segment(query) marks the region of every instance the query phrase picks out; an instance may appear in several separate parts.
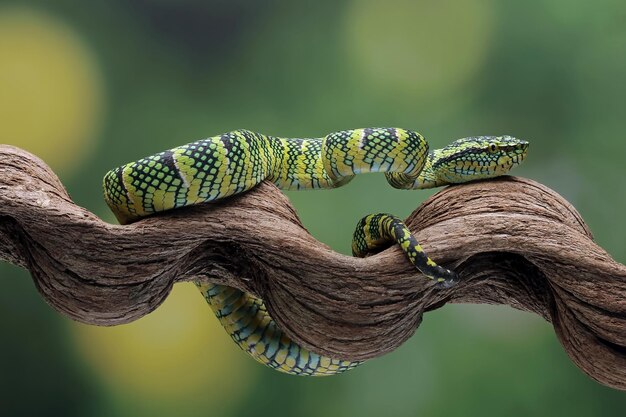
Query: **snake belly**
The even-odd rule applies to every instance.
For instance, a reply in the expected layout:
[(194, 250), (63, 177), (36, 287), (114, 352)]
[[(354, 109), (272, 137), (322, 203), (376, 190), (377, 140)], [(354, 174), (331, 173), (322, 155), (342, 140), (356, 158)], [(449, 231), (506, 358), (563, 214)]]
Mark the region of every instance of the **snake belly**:
[[(365, 128), (332, 133), (322, 138), (292, 139), (273, 137), (245, 130), (234, 131), (188, 144), (129, 163), (108, 172), (103, 179), (105, 200), (121, 224), (126, 224), (158, 212), (216, 200), (249, 190), (264, 180), (271, 181), (280, 188), (290, 190), (332, 188), (346, 184), (357, 174), (371, 172), (385, 172), (390, 183), (399, 188), (410, 188), (416, 183), (428, 156), (428, 144), (421, 135), (413, 131), (395, 128)], [(362, 362), (347, 361), (316, 354), (300, 346), (286, 336), (269, 315), (263, 300), (234, 288), (213, 284), (197, 283), (201, 292), (233, 340), (257, 361), (283, 372), (299, 375), (333, 375), (353, 368)], [(407, 227), (398, 219), (390, 215), (380, 214), (367, 217), (360, 222), (355, 233), (353, 251), (358, 257), (376, 251), (393, 241), (398, 242), (409, 258), (425, 275), (441, 282), (453, 282), (456, 276), (453, 272), (440, 267), (427, 257)]]
[(269, 314), (263, 301), (259, 298), (232, 287), (196, 282), (198, 288), (222, 325), (233, 340), (241, 349), (262, 364), (282, 372), (295, 375), (325, 376), (341, 373), (357, 366), (363, 362), (341, 360), (317, 354), (297, 344), (283, 332)]

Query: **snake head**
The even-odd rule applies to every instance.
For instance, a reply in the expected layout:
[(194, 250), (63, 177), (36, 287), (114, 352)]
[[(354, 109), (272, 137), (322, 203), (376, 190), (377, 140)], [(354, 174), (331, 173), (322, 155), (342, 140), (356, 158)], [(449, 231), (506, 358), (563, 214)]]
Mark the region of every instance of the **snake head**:
[(479, 136), (460, 139), (445, 147), (433, 152), (431, 169), (437, 180), (438, 185), (462, 183), (475, 180), (491, 178), (506, 174), (516, 165), (520, 164), (526, 158), (529, 142), (506, 135), (504, 136)]

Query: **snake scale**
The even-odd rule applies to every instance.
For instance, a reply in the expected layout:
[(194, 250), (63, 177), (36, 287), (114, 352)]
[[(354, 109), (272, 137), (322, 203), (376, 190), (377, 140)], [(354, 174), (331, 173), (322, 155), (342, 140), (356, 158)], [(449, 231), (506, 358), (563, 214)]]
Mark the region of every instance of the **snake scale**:
[[(529, 143), (509, 136), (479, 136), (460, 139), (443, 148), (429, 152), (427, 141), (417, 132), (397, 128), (364, 128), (331, 133), (322, 138), (297, 139), (273, 137), (245, 130), (237, 130), (191, 143), (138, 160), (109, 171), (103, 181), (105, 200), (121, 223), (126, 224), (157, 212), (212, 201), (249, 190), (265, 179), (286, 190), (335, 188), (348, 183), (357, 173), (384, 172), (387, 180), (393, 187), (404, 189), (423, 189), (495, 177), (506, 173), (525, 158)], [(333, 375), (350, 369), (362, 363), (323, 356), (298, 345), (283, 332), (269, 314), (263, 300), (235, 288), (198, 282), (197, 286), (223, 326), (237, 345), (259, 362), (283, 372), (299, 375)], [(459, 279), (454, 272), (439, 266), (427, 256), (415, 238), (401, 220), (389, 214), (375, 214), (364, 217), (358, 224), (353, 239), (353, 254), (361, 257), (381, 250), (396, 242), (422, 274), (434, 280), (438, 286), (451, 286)]]

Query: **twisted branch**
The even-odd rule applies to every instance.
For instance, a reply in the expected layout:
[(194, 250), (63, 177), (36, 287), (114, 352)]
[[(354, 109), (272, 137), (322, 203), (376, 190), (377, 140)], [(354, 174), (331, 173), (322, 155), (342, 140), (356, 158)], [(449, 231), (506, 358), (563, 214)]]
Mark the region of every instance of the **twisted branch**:
[(396, 246), (364, 260), (337, 254), (308, 234), (286, 197), (271, 184), (264, 183), (248, 193), (221, 202), (173, 211), (126, 226), (110, 225), (73, 203), (56, 176), (41, 160), (17, 148), (0, 145), (0, 258), (29, 270), (42, 297), (57, 310), (77, 320), (98, 325), (113, 325), (132, 321), (152, 311), (165, 300), (174, 283), (199, 278), (233, 286), (263, 297), (274, 319), (296, 341), (319, 353), (353, 360), (372, 358), (393, 350), (414, 333), (424, 312), (454, 302), (505, 304), (538, 314), (551, 323), (569, 356), (584, 372), (605, 385), (626, 391), (626, 269), (593, 242), (591, 234), (576, 210), (556, 193), (536, 182), (512, 177), (445, 188), (423, 204), (406, 220), (433, 259), (459, 272), (463, 282), (448, 290), (437, 290), (419, 275)]

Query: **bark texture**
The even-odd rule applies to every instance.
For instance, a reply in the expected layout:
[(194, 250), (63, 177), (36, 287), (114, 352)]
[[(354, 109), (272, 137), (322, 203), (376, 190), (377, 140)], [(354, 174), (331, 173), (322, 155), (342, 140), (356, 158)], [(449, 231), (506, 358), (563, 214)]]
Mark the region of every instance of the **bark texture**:
[(175, 282), (202, 279), (237, 287), (263, 297), (274, 319), (293, 339), (314, 351), (347, 359), (369, 359), (393, 350), (411, 336), (421, 322), (423, 313), (450, 302), (504, 304), (537, 314), (553, 324), (557, 336), (572, 360), (588, 375), (606, 385), (626, 391), (626, 268), (593, 242), (591, 234), (576, 210), (555, 192), (531, 180), (512, 177), (445, 188), (417, 208), (406, 222), (434, 260), (459, 272), (463, 282), (450, 289), (438, 290), (415, 270), (396, 246), (363, 260), (341, 255), (314, 239), (302, 225), (287, 198), (272, 184), (264, 183), (248, 193), (219, 202), (160, 214), (127, 226), (111, 225), (73, 203), (55, 174), (39, 158), (14, 147), (0, 145), (0, 258), (29, 270), (39, 292), (52, 307), (78, 321), (100, 325), (114, 325), (131, 321), (152, 312), (167, 296)]

